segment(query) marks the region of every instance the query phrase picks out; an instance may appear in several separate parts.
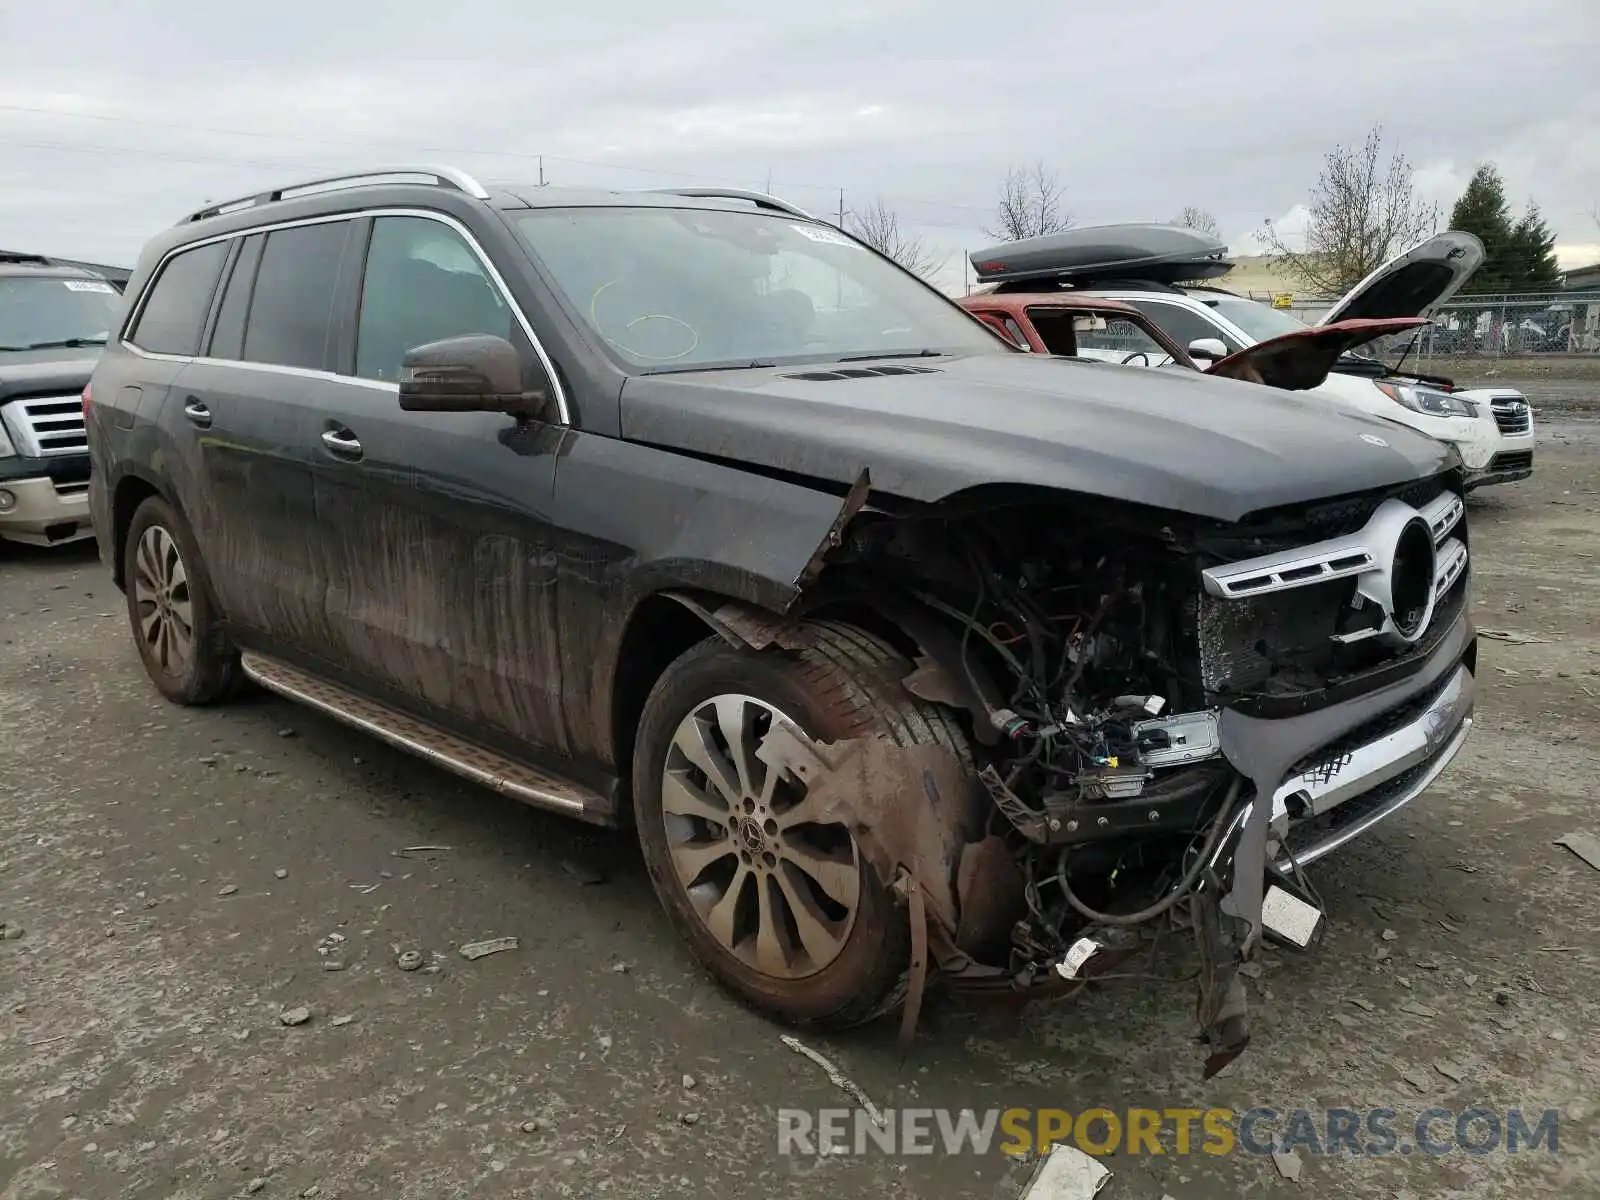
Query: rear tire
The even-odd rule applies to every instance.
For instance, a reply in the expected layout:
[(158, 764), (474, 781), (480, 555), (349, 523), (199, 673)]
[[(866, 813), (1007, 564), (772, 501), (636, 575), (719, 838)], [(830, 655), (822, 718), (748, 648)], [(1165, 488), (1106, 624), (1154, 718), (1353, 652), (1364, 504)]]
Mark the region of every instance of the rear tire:
[(134, 640), (151, 680), (167, 699), (182, 705), (205, 705), (224, 699), (233, 690), (239, 673), (238, 655), (224, 635), (204, 564), (185, 520), (163, 499), (152, 495), (135, 510), (122, 550), (126, 601)]
[[(635, 742), (633, 790), (641, 847), (655, 890), (676, 929), (711, 973), (748, 1003), (788, 1023), (848, 1027), (897, 1008), (910, 957), (909, 921), (843, 825), (807, 821), (803, 789), (795, 779), (770, 780), (753, 751), (773, 719), (784, 717), (821, 743), (877, 734), (899, 745), (942, 744), (965, 757), (965, 739), (947, 710), (914, 698), (900, 684), (912, 665), (883, 641), (851, 625), (815, 621), (802, 626), (806, 646), (794, 651), (736, 649), (717, 637), (695, 645), (667, 668), (646, 701)], [(743, 736), (744, 755), (733, 749)]]

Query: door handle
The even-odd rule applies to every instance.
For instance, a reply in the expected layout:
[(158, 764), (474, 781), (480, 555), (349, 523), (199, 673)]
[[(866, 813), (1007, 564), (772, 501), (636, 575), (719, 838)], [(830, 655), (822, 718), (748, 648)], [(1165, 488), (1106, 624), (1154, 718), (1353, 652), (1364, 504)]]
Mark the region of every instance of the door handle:
[(352, 461), (360, 459), (364, 453), (360, 442), (350, 430), (341, 428), (326, 431), (321, 434), (321, 439), (325, 447), (335, 456)]
[(184, 415), (195, 425), (202, 428), (207, 428), (211, 426), (214, 418), (209, 408), (202, 402), (196, 398), (190, 397), (184, 407)]

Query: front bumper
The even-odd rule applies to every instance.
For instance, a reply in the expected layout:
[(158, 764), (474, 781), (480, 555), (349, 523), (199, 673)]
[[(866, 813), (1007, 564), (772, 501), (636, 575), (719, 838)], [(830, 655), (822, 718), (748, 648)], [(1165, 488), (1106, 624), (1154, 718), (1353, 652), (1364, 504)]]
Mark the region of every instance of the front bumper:
[(1495, 454), (1486, 467), (1476, 470), (1467, 470), (1464, 481), (1464, 488), (1470, 491), (1484, 486), (1520, 480), (1530, 477), (1533, 471), (1533, 451), (1530, 439), (1518, 439), (1528, 441), (1528, 447), (1518, 450), (1506, 450)]
[[(1432, 785), (1462, 749), (1472, 726), (1477, 684), (1472, 669), (1462, 661), (1440, 682), (1436, 681), (1418, 697), (1330, 747), (1296, 769), (1274, 792), (1269, 821), (1268, 857), (1277, 871), (1287, 873), (1323, 858), (1402, 809)], [(1219, 859), (1235, 847), (1252, 807), (1246, 806), (1222, 841)]]
[(1238, 1056), (1249, 1042), (1248, 1008), (1239, 968), (1253, 953), (1263, 933), (1263, 904), (1269, 873), (1284, 882), (1293, 868), (1332, 852), (1408, 804), (1431, 784), (1460, 750), (1471, 724), (1476, 660), (1475, 637), (1469, 618), (1462, 612), (1413, 673), (1366, 694), (1294, 717), (1266, 719), (1224, 709), (1219, 726), (1223, 754), (1252, 787), (1254, 797), (1233, 819), (1208, 866), (1214, 885), (1193, 897), (1193, 925), (1201, 958), (1200, 1021), (1208, 1043), (1207, 1078)]
[(87, 482), (68, 482), (47, 477), (0, 480), (0, 538), (41, 546), (65, 544), (94, 536), (90, 519)]

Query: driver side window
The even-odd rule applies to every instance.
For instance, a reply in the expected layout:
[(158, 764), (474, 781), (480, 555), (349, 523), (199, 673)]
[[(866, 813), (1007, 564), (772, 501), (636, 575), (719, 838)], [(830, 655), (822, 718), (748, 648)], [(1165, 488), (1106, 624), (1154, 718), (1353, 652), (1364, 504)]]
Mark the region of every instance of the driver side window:
[(415, 346), (451, 337), (486, 333), (519, 344), (509, 306), (471, 247), (450, 226), (424, 217), (388, 216), (375, 218), (365, 266), (357, 338), (355, 374), (363, 378), (395, 383), (405, 354)]
[(1170, 361), (1169, 356), (1148, 332), (1133, 320), (1115, 317), (1104, 320), (1104, 327), (1079, 332), (1077, 336), (1078, 356), (1135, 365), (1158, 366)]
[(1177, 304), (1141, 299), (1128, 299), (1127, 303), (1140, 310), (1182, 347), (1186, 348), (1197, 339), (1213, 338), (1222, 340), (1231, 353), (1243, 348), (1237, 341), (1207, 319)]

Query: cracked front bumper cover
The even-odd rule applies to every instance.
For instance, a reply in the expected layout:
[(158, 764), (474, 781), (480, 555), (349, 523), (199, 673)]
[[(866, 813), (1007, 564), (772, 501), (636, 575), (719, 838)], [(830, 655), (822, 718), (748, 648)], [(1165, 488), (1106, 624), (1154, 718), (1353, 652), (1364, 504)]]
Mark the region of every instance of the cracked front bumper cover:
[(1256, 797), (1272, 796), (1270, 805), (1254, 801), (1245, 806), (1221, 843), (1212, 864), (1214, 878), (1227, 881), (1226, 886), (1202, 890), (1195, 898), (1195, 930), (1202, 958), (1200, 1019), (1209, 1047), (1207, 1078), (1238, 1056), (1250, 1041), (1239, 968), (1254, 951), (1262, 932), (1262, 908), (1267, 874), (1320, 858), (1410, 802), (1438, 777), (1465, 742), (1475, 691), (1472, 673), (1474, 634), (1468, 617), (1460, 614), (1421, 668), (1411, 675), (1372, 692), (1295, 717), (1265, 720), (1225, 709), (1219, 726), (1223, 755), (1249, 781)]

